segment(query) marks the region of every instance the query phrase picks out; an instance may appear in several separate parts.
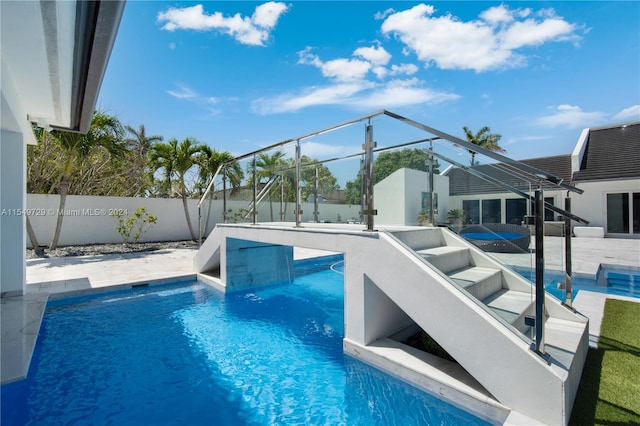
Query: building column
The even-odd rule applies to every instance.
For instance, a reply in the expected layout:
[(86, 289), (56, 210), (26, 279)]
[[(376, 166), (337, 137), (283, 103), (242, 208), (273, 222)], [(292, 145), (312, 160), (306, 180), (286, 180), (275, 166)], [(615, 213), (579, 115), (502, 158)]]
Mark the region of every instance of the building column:
[(22, 133), (1, 129), (0, 134), (0, 270), (0, 291), (3, 295), (24, 295), (26, 283), (26, 218), (25, 214), (26, 204), (26, 147)]

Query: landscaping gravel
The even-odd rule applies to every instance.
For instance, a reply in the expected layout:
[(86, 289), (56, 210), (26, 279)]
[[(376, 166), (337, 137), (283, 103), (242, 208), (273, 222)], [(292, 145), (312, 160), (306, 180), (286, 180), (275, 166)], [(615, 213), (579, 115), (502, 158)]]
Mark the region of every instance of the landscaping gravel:
[(189, 240), (187, 241), (170, 241), (160, 242), (138, 243), (124, 244), (120, 243), (110, 244), (79, 245), (67, 246), (61, 246), (54, 250), (50, 250), (45, 247), (42, 255), (38, 256), (33, 249), (27, 249), (26, 258), (31, 259), (53, 257), (82, 256), (102, 255), (106, 254), (127, 253), (154, 251), (164, 249), (178, 249), (189, 248), (196, 249), (199, 245), (195, 242)]

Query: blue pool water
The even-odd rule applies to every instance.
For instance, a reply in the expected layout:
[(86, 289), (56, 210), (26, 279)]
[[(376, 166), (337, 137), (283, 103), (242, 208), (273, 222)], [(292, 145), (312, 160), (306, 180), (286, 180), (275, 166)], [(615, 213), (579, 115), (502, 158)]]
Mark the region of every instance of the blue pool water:
[[(182, 424), (187, 425), (309, 425), (430, 425), (487, 424), (473, 416), (343, 354), (343, 275), (324, 269), (299, 276), (291, 283), (224, 296), (203, 285), (191, 284), (161, 286), (52, 302), (48, 305), (27, 380), (2, 386), (1, 425), (81, 424), (148, 425)], [(311, 266), (306, 264), (303, 272), (310, 272)]]
[[(573, 277), (572, 282), (572, 290), (573, 298), (582, 290), (636, 298), (640, 299), (640, 269), (619, 267), (604, 267), (599, 270), (595, 278)], [(545, 273), (545, 287), (546, 291), (561, 300), (565, 301), (565, 289), (559, 288), (558, 283), (563, 283), (565, 279), (563, 273), (559, 271), (546, 270)], [(517, 272), (535, 284), (535, 272), (528, 268), (514, 268)]]
[(497, 232), (462, 232), (460, 235), (468, 239), (475, 240), (489, 241), (512, 240), (522, 238), (521, 234), (505, 232), (495, 233)]

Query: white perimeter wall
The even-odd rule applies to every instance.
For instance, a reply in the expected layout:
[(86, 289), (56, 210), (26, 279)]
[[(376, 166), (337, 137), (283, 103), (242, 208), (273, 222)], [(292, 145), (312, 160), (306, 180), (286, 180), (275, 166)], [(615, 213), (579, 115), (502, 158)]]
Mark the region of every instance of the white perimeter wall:
[[(59, 242), (59, 246), (104, 243), (119, 243), (123, 240), (116, 230), (117, 221), (109, 214), (118, 209), (126, 209), (131, 216), (138, 207), (145, 207), (148, 213), (158, 217), (158, 222), (143, 235), (140, 242), (190, 240), (190, 236), (185, 217), (182, 199), (86, 196), (69, 195), (66, 200), (65, 213)], [(53, 237), (59, 204), (59, 195), (27, 194), (27, 212), (40, 245), (48, 245)], [(318, 204), (319, 221), (336, 222), (339, 214), (341, 221), (359, 220), (360, 206), (327, 204)], [(207, 228), (209, 232), (222, 218), (222, 200), (215, 200), (211, 203), (210, 214)], [(198, 239), (198, 199), (188, 199), (188, 206), (194, 232)], [(263, 222), (270, 221), (270, 204), (266, 202), (259, 206), (258, 221)], [(305, 203), (302, 207), (303, 211), (302, 222), (313, 222), (314, 204)], [(247, 208), (247, 202), (227, 202), (227, 209), (232, 209), (232, 214), (242, 208)], [(295, 221), (294, 212), (294, 203), (288, 203), (286, 221)], [(273, 202), (274, 221), (279, 221), (280, 202)], [(203, 204), (203, 223), (204, 221), (209, 204)], [(27, 247), (31, 247), (31, 241), (26, 238)]]

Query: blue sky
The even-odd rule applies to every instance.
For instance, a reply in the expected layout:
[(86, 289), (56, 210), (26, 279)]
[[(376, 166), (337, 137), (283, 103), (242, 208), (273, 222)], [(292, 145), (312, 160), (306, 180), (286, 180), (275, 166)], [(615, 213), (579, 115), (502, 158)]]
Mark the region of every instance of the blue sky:
[[(166, 139), (192, 136), (212, 147), (238, 155), (384, 108), (399, 113), (461, 138), (463, 125), (476, 130), (486, 125), (502, 136), (501, 144), (511, 158), (520, 159), (570, 153), (583, 128), (640, 119), (640, 2), (400, 2), (396, 1), (192, 2), (128, 1), (96, 106), (134, 127), (144, 123), (148, 134), (160, 134)], [(345, 135), (308, 140), (306, 154), (315, 158), (352, 153), (361, 146), (361, 127)], [(387, 145), (415, 140), (416, 132), (402, 135), (394, 131), (382, 134)]]

